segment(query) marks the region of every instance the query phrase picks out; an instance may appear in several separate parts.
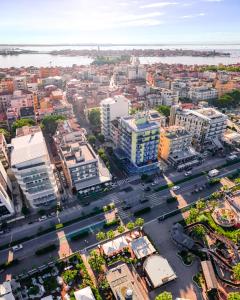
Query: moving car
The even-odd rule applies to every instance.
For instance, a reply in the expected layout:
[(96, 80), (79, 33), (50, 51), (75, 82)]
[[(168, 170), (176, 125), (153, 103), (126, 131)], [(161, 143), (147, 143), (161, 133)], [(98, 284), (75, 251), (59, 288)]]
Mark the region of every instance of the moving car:
[(149, 201), (149, 199), (145, 198), (144, 199), (140, 199), (139, 201), (140, 203), (144, 203)]
[(208, 175), (209, 177), (213, 177), (217, 176), (220, 172), (219, 170), (215, 169), (214, 169), (210, 171), (209, 170)]
[(133, 207), (129, 204), (126, 205), (121, 208), (124, 210), (124, 211), (129, 209)]
[(23, 247), (22, 244), (17, 244), (19, 245), (16, 245), (12, 247), (12, 251), (15, 252), (20, 250), (24, 248)]
[(174, 186), (170, 189), (173, 191), (176, 191), (180, 189), (180, 186)]
[(186, 171), (184, 175), (187, 176), (191, 175), (193, 173), (191, 171), (187, 171), (187, 173)]
[(47, 219), (47, 217), (48, 216), (44, 215), (42, 216), (38, 219), (40, 223), (42, 221), (43, 221)]

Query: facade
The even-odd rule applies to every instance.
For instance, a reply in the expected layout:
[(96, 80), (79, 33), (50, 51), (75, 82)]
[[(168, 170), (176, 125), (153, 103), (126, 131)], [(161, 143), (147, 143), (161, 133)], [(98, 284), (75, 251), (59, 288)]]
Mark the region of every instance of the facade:
[(71, 142), (73, 143), (66, 143), (60, 147), (60, 156), (63, 162), (63, 169), (70, 187), (75, 189), (81, 194), (87, 194), (92, 192), (101, 190), (103, 188), (108, 186), (110, 182), (112, 177), (105, 165), (95, 153), (91, 146), (87, 143)]
[(203, 86), (199, 87), (195, 87), (190, 89), (189, 94), (189, 98), (193, 100), (198, 102), (198, 101), (214, 99), (218, 98), (218, 91), (214, 88), (207, 87)]
[(111, 138), (111, 121), (115, 120), (117, 118), (121, 117), (128, 116), (130, 108), (130, 102), (127, 98), (122, 95), (116, 95), (111, 98), (107, 98), (107, 99), (101, 101), (100, 105), (101, 111), (101, 131), (104, 136), (107, 140)]
[(11, 146), (12, 144), (11, 163), (12, 169), (19, 184), (27, 200), (32, 208), (39, 208), (45, 206), (56, 204), (57, 196), (57, 186), (53, 171), (53, 165), (51, 164), (47, 148), (41, 129), (37, 126), (33, 127), (24, 127), (17, 131), (16, 138), (12, 139)]
[(8, 152), (7, 143), (3, 134), (1, 132), (0, 135), (0, 160), (6, 170), (9, 166), (9, 161)]
[(227, 124), (227, 116), (213, 108), (203, 108), (196, 110), (177, 110), (175, 118), (175, 125), (184, 127), (185, 129), (193, 135), (193, 139), (194, 143), (200, 144), (202, 145), (208, 142), (215, 143), (220, 146), (219, 144), (226, 130)]
[(124, 117), (120, 118), (119, 123), (120, 137), (119, 146), (120, 150), (115, 153), (121, 154), (119, 158), (125, 159), (129, 164), (128, 169), (129, 172), (144, 172), (152, 170), (157, 169), (158, 165), (158, 146), (159, 140), (160, 126), (157, 121), (150, 120), (148, 113), (144, 113), (134, 116)]
[(161, 89), (161, 95), (162, 101), (162, 105), (170, 106), (178, 104), (178, 102), (179, 98), (178, 93), (175, 92), (169, 89)]
[(182, 127), (172, 126), (161, 130), (160, 137), (159, 150), (158, 155), (159, 159), (162, 159), (175, 167), (182, 168), (195, 165), (199, 163), (198, 157), (199, 155), (191, 148), (192, 138), (192, 134), (187, 131)]
[(8, 218), (14, 215), (14, 207), (12, 199), (12, 186), (9, 178), (1, 162), (0, 163), (0, 221), (6, 218)]

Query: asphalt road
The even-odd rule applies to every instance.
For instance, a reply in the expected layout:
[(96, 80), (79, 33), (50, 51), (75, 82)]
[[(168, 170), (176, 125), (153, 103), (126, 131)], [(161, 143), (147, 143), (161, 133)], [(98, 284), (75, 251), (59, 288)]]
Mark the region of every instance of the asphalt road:
[[(74, 251), (85, 247), (91, 244), (96, 243), (95, 234), (96, 231), (100, 230), (102, 224), (98, 225), (103, 221), (103, 214), (98, 215), (75, 223), (61, 229), (57, 232), (51, 232), (23, 243), (23, 249), (18, 252), (13, 253), (13, 257), (22, 260), (20, 264), (9, 269), (1, 275), (2, 280), (7, 273), (16, 274), (25, 269), (31, 269), (35, 266), (40, 265), (58, 256), (58, 250), (36, 259), (34, 254), (36, 250), (49, 244), (55, 243), (58, 246), (67, 239), (71, 250)], [(151, 192), (146, 195), (152, 208), (151, 212), (144, 215), (145, 222), (148, 222), (165, 213), (193, 202), (200, 198), (207, 196), (214, 192), (219, 187), (215, 186), (204, 189), (202, 192), (194, 194), (192, 192), (197, 184), (199, 187), (207, 182), (207, 175), (202, 175), (202, 176), (180, 184), (180, 189), (174, 193), (169, 189), (157, 192)], [(120, 215), (124, 220), (126, 222), (133, 219), (132, 213), (137, 207), (141, 207), (138, 198), (143, 192), (143, 185), (132, 185), (133, 191), (128, 193), (124, 192), (118, 192), (108, 196), (110, 198), (106, 201), (113, 200), (120, 211)], [(89, 226), (92, 226), (92, 234), (87, 239), (87, 241), (83, 240), (72, 242), (68, 239), (71, 234)], [(33, 232), (33, 226), (27, 226), (24, 230), (20, 228), (18, 232), (15, 232), (10, 235), (10, 240), (12, 239), (19, 238), (20, 232), (23, 234), (28, 234)], [(0, 251), (0, 263), (3, 263), (7, 261), (12, 252), (10, 248)], [(227, 167), (221, 170), (221, 176), (226, 175), (240, 166), (240, 163), (235, 165)], [(123, 200), (132, 204), (134, 208), (127, 211), (121, 211), (122, 201)], [(167, 204), (165, 199), (173, 195), (177, 195), (179, 200), (177, 203)], [(73, 218), (67, 213), (66, 218)], [(31, 224), (37, 227), (40, 224)], [(65, 217), (61, 216), (59, 221), (63, 218), (65, 219)], [(61, 237), (59, 237), (59, 232), (61, 232)], [(80, 212), (72, 212), (78, 214)]]

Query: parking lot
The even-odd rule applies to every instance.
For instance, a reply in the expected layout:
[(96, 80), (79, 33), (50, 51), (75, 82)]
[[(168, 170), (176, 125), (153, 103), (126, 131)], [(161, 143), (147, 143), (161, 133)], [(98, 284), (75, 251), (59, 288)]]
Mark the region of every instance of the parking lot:
[(199, 263), (197, 259), (194, 262), (191, 267), (183, 265), (181, 259), (177, 256), (178, 248), (171, 239), (170, 234), (171, 225), (178, 221), (182, 219), (181, 215), (177, 215), (166, 220), (160, 223), (157, 221), (153, 221), (149, 223), (144, 226), (144, 230), (150, 238), (159, 252), (159, 254), (166, 258), (173, 269), (177, 275), (177, 279), (162, 286), (151, 292), (151, 299), (155, 299), (158, 294), (164, 291), (170, 291), (173, 295), (173, 300), (177, 297), (183, 298), (191, 300), (202, 300), (201, 292), (195, 285), (192, 280), (192, 277), (198, 272), (199, 268)]

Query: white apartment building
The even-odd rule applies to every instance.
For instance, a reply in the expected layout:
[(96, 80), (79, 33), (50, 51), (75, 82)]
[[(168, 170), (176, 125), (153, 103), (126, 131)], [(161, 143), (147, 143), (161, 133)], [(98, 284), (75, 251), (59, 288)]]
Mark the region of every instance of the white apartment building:
[(111, 121), (120, 117), (128, 116), (129, 115), (130, 107), (130, 102), (125, 96), (121, 95), (117, 95), (110, 98), (109, 98), (102, 100), (100, 104), (101, 114), (101, 131), (104, 136), (107, 140), (111, 138)]
[(146, 71), (144, 66), (140, 64), (140, 62), (139, 58), (137, 58), (133, 56), (132, 58), (131, 56), (131, 65), (128, 65), (127, 70), (127, 74), (128, 80), (146, 80)]
[(67, 143), (61, 146), (60, 151), (60, 156), (62, 160), (64, 172), (66, 176), (68, 182), (71, 188), (75, 188), (80, 194), (87, 194), (96, 191), (98, 191), (105, 187), (109, 185), (112, 177), (110, 173), (104, 164), (95, 153), (94, 151), (88, 143), (82, 143), (77, 142), (73, 143)]
[(13, 82), (14, 91), (15, 90), (22, 90), (20, 89), (24, 90), (27, 89), (27, 82), (26, 77), (14, 77)]
[(12, 194), (12, 186), (9, 178), (1, 162), (0, 163), (0, 221), (13, 215), (15, 211), (14, 212), (14, 207), (12, 199), (11, 200)]
[(182, 126), (189, 132), (193, 135), (194, 142), (198, 144), (202, 145), (207, 142), (211, 142), (215, 143), (219, 145), (219, 140), (221, 140), (226, 129), (227, 125), (227, 116), (213, 108), (204, 108), (196, 110), (177, 110), (175, 118), (175, 125)]
[(189, 98), (193, 100), (193, 101), (197, 101), (214, 99), (218, 98), (218, 91), (214, 88), (203, 86), (199, 87), (192, 87), (189, 91)]
[(0, 135), (0, 160), (6, 170), (9, 166), (9, 161), (8, 152), (7, 143), (3, 134), (1, 132)]
[(24, 127), (17, 131), (16, 138), (12, 139), (11, 143), (12, 147), (11, 158), (11, 165), (13, 173), (14, 173), (18, 183), (22, 190), (27, 200), (32, 208), (39, 208), (44, 206), (56, 204), (57, 196), (57, 186), (53, 171), (53, 165), (51, 164), (47, 148), (41, 129), (37, 126), (33, 127)]
[(178, 104), (179, 98), (178, 93), (175, 92), (169, 89), (161, 89), (161, 93), (162, 103), (163, 105), (170, 106)]

